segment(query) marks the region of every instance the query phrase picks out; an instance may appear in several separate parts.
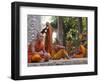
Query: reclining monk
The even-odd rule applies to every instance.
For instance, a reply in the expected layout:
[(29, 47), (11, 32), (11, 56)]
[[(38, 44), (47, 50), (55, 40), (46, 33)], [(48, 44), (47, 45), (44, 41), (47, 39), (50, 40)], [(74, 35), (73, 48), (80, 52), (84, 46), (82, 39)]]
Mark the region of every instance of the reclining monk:
[[(55, 59), (56, 61), (56, 59), (67, 58), (68, 59), (69, 58), (68, 55), (67, 50), (66, 52), (65, 47), (57, 44), (53, 44), (52, 41), (52, 37), (53, 29), (49, 22), (46, 22), (46, 28), (42, 29), (44, 30), (40, 32), (42, 33), (46, 33), (46, 38), (45, 45), (46, 43), (45, 48), (45, 49), (49, 54), (50, 52), (51, 58), (51, 59)], [(46, 30), (46, 31), (45, 32), (45, 30)]]
[(29, 44), (28, 57), (28, 61), (29, 63), (34, 62), (41, 62), (48, 61), (50, 57), (50, 54), (45, 51), (44, 39), (43, 41), (44, 37), (40, 32), (37, 37), (36, 41), (32, 41), (30, 45)]

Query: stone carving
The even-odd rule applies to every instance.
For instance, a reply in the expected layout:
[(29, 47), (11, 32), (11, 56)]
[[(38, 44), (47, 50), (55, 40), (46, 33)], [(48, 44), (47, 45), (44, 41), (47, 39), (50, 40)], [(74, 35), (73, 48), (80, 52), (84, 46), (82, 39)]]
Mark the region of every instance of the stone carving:
[(27, 17), (27, 21), (28, 35), (28, 44), (33, 40), (35, 40), (37, 36), (37, 34), (41, 29), (41, 16), (35, 15), (28, 15)]

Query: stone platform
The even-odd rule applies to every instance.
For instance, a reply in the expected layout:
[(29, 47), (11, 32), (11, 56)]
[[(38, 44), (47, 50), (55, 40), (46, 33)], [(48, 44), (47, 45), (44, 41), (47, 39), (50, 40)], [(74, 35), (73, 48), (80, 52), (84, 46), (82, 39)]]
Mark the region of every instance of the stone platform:
[(49, 60), (48, 62), (34, 63), (29, 63), (28, 65), (29, 67), (34, 66), (48, 66), (61, 65), (72, 65), (83, 64), (87, 64), (88, 63), (87, 58), (71, 58), (73, 59), (69, 59), (65, 60), (64, 59), (56, 60)]

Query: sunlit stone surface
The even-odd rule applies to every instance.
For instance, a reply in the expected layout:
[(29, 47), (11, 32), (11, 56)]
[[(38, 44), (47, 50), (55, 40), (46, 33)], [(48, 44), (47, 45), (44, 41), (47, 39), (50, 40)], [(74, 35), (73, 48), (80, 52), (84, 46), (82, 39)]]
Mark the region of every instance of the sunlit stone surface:
[(34, 63), (29, 63), (28, 66), (47, 66), (60, 65), (72, 65), (83, 64), (87, 64), (88, 63), (87, 58), (75, 58), (67, 60), (60, 59), (62, 60), (49, 60), (48, 62)]

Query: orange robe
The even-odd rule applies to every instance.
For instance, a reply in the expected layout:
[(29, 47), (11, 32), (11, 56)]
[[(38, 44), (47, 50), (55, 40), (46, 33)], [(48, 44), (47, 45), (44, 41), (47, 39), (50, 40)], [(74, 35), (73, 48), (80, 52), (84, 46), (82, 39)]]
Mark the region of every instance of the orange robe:
[(32, 52), (31, 43), (28, 47), (28, 63), (29, 63), (33, 62), (31, 60), (32, 56)]
[(80, 53), (75, 55), (74, 57), (77, 58), (82, 58), (86, 57), (87, 53), (86, 52), (86, 48), (82, 45), (80, 45), (79, 49)]
[(52, 48), (52, 29), (51, 25), (48, 25), (48, 28), (46, 34), (45, 46), (45, 50), (49, 53), (51, 54)]
[(42, 50), (44, 50), (45, 46), (44, 48), (44, 44), (43, 41), (37, 41), (35, 44), (35, 51), (38, 52)]
[(65, 58), (65, 55), (68, 55), (68, 53), (65, 49), (61, 49), (57, 51), (53, 50), (52, 49), (52, 53), (51, 56), (52, 54), (52, 59), (58, 60), (57, 59)]

